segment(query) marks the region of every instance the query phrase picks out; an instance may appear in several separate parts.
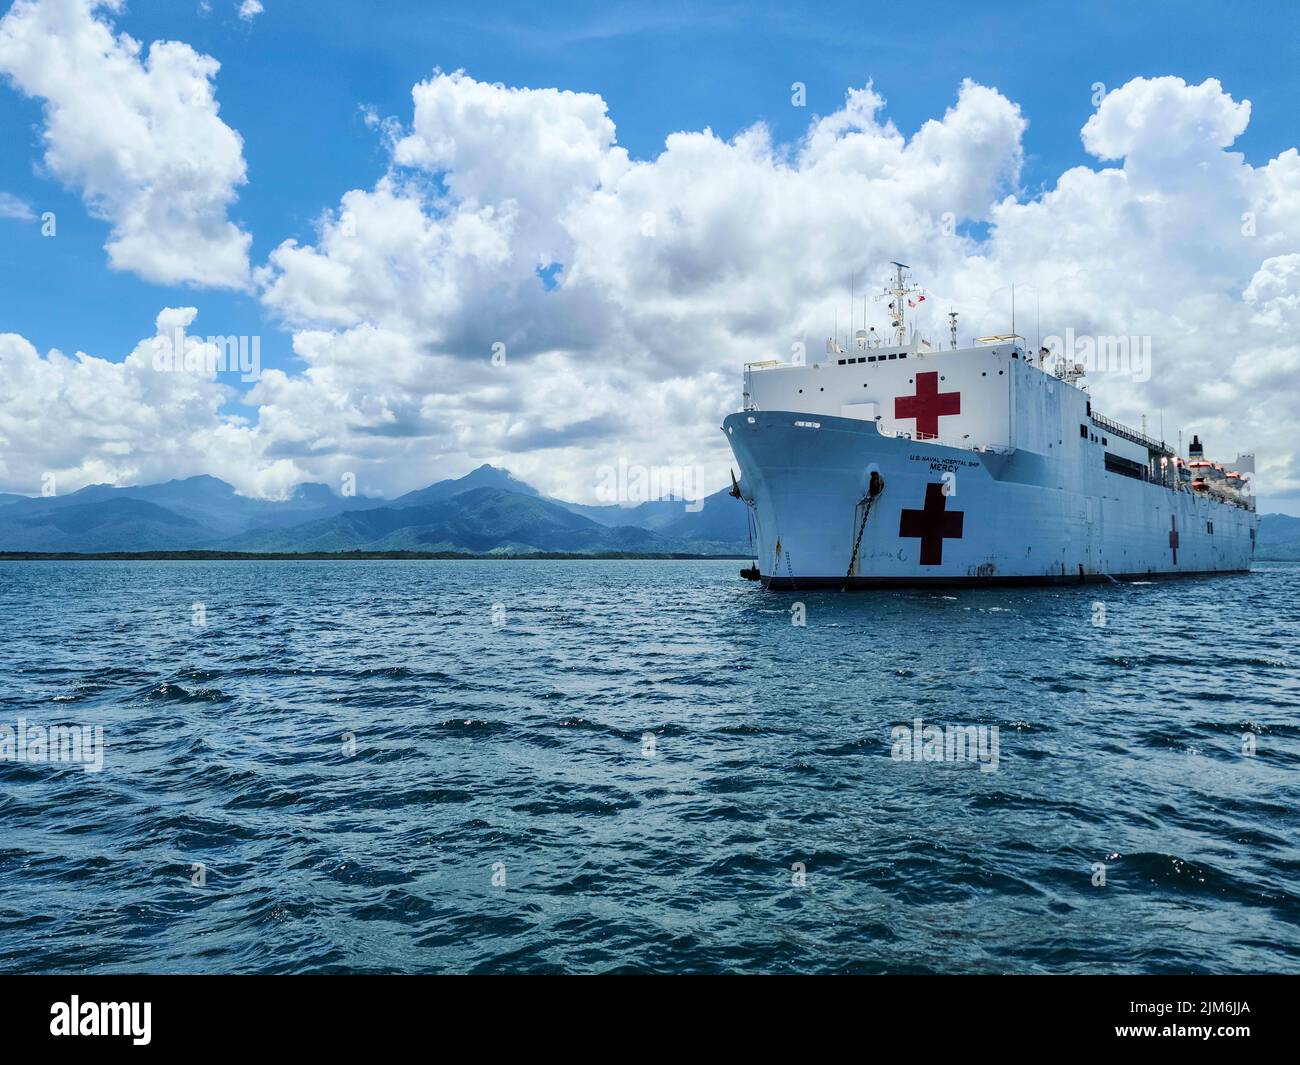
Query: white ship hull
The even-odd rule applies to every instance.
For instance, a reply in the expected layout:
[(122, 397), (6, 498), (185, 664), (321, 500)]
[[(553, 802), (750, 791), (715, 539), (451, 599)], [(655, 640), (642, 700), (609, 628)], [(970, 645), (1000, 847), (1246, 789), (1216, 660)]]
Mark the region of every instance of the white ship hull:
[[(754, 513), (757, 567), (763, 583), (772, 589), (857, 588), (888, 586), (1056, 583), (1239, 572), (1249, 569), (1258, 517), (1251, 510), (1199, 493), (1108, 471), (1101, 462), (1082, 462), (1064, 447), (1054, 455), (1022, 449), (978, 450), (881, 432), (876, 421), (789, 410), (750, 410), (728, 416), (723, 426), (741, 468), (740, 491)], [(883, 488), (862, 520), (872, 469), (883, 478)]]

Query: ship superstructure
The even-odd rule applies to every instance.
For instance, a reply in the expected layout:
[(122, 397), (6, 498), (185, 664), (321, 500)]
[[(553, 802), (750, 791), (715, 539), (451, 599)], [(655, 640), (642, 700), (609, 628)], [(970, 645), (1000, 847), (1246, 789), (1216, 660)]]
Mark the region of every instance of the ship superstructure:
[(906, 329), (905, 306), (916, 297), (899, 263), (888, 290), (892, 344), (872, 330), (858, 330), (850, 343), (828, 340), (825, 355), (806, 365), (758, 362), (745, 367), (743, 408), (722, 425), (741, 469), (735, 493), (753, 509), (757, 574), (769, 588), (860, 587), (926, 584), (1039, 583), (1248, 570), (1258, 525), (1250, 484), (1253, 456), (1228, 464), (1208, 462), (1196, 436), (1185, 458), (1165, 442), (1109, 419), (1093, 408), (1080, 364), (1059, 358), (1048, 369), (1045, 350), (1032, 357), (1015, 334), (987, 338), (969, 348), (957, 348), (956, 315), (950, 315), (951, 347), (941, 351)]

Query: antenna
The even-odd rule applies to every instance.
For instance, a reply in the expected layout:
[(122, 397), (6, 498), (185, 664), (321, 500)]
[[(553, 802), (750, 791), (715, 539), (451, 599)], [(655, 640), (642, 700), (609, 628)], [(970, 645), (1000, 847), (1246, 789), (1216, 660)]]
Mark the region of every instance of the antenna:
[[(1041, 342), (1041, 298), (1035, 287), (1036, 301), (1036, 343), (1037, 351), (1041, 352), (1042, 345)], [(1041, 366), (1041, 354), (1038, 358)]]
[(1015, 285), (1013, 281), (1011, 285), (1011, 333), (1014, 338), (1016, 336), (1015, 315)]
[(958, 312), (950, 311), (948, 315), (950, 326), (951, 349), (956, 350), (958, 346)]
[(895, 331), (897, 347), (905, 347), (907, 343), (905, 320), (905, 311), (907, 298), (910, 293), (917, 290), (907, 284), (908, 279), (904, 272), (911, 267), (893, 260), (890, 264), (895, 267), (895, 276), (892, 288), (887, 286), (878, 298), (885, 296), (893, 296), (889, 309), (891, 325)]

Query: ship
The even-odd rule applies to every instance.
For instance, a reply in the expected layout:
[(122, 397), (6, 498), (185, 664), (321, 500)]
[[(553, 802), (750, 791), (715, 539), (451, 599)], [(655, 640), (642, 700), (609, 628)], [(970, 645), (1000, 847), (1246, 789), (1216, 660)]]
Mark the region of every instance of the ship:
[(1032, 354), (1015, 330), (958, 347), (957, 313), (949, 312), (950, 344), (945, 350), (907, 328), (906, 307), (926, 298), (898, 262), (880, 297), (888, 300), (889, 333), (883, 336), (873, 328), (828, 340), (824, 356), (753, 362), (744, 366), (742, 409), (725, 418), (722, 427), (739, 467), (730, 491), (749, 508), (753, 566), (741, 572), (772, 590), (1055, 584), (1248, 572), (1255, 547), (1258, 522), (1253, 491), (1254, 454), (1239, 455), (1232, 463), (1208, 461), (1198, 434), (1183, 454), (1159, 439), (1103, 415), (1093, 407), (1083, 362), (1041, 346)]

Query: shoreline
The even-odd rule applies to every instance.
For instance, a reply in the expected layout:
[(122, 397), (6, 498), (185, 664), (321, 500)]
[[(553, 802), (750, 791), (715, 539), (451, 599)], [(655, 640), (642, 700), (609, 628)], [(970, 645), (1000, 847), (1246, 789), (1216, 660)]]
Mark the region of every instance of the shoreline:
[(618, 560), (680, 560), (749, 561), (750, 555), (718, 555), (679, 553), (589, 553), (543, 552), (512, 554), (480, 554), (457, 552), (385, 551), (241, 552), (190, 550), (185, 551), (101, 552), (26, 552), (0, 551), (0, 561), (174, 560), (179, 561), (210, 561), (214, 560), (261, 561), (323, 560), (332, 561), (363, 560), (449, 560), (472, 561)]

